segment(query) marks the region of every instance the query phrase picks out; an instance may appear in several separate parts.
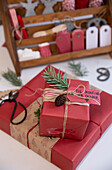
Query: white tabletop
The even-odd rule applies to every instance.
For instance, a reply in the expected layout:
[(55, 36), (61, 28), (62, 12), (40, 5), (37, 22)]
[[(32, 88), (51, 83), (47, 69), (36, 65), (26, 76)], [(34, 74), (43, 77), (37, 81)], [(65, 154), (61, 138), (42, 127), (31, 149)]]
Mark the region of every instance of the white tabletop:
[[(40, 169), (38, 170), (45, 169), (47, 170), (54, 169), (52, 170), (59, 169), (53, 165), (21, 144), (12, 138), (8, 135), (7, 136), (4, 132), (0, 131), (0, 170), (20, 170)], [(101, 138), (95, 145), (83, 160), (77, 168), (77, 170), (112, 170), (112, 124), (103, 135)], [(88, 72), (88, 76), (79, 79), (85, 80), (89, 80), (91, 84), (111, 94), (112, 94), (112, 76), (110, 76), (109, 80), (108, 80), (104, 82), (99, 82), (97, 79), (98, 74), (96, 71), (97, 68), (102, 67), (111, 67), (112, 65), (112, 60), (111, 60), (109, 55), (107, 54), (108, 55), (103, 55), (94, 57), (79, 59), (75, 60), (76, 63), (80, 62), (83, 66), (87, 68)], [(18, 88), (12, 85), (1, 76), (2, 71), (7, 71), (7, 67), (14, 71), (14, 68), (10, 59), (9, 54), (6, 48), (0, 47), (0, 91), (3, 91), (9, 89), (13, 89)], [(36, 75), (43, 69), (44, 69), (46, 65), (42, 66), (40, 66), (31, 68), (23, 69), (21, 73), (21, 77), (23, 84), (27, 83), (30, 80)], [(52, 65), (68, 73), (73, 75), (68, 66), (68, 62), (64, 62), (58, 63), (52, 64)], [(1, 38), (0, 41), (0, 45), (3, 44), (4, 40), (3, 31), (2, 27), (0, 27), (0, 34)], [(112, 71), (110, 68), (110, 72), (112, 75)]]

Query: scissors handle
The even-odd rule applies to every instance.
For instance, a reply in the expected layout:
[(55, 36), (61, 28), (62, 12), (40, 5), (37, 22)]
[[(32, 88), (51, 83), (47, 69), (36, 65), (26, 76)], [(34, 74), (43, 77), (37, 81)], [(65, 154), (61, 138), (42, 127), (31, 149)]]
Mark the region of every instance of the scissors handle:
[[(100, 75), (97, 77), (97, 80), (101, 81), (105, 81), (109, 79), (110, 77), (110, 73), (108, 69), (103, 67), (99, 68), (96, 70)], [(103, 77), (103, 78), (102, 79), (102, 77)]]
[(90, 19), (87, 23), (87, 28), (91, 27), (92, 26), (101, 27), (103, 25), (107, 25), (107, 21), (105, 19), (96, 17), (97, 18)]
[[(13, 92), (11, 91), (8, 96), (10, 97), (7, 99), (2, 100), (1, 98), (2, 102), (1, 100), (0, 106), (5, 102), (14, 102), (15, 104), (13, 111), (11, 116), (10, 121), (13, 125), (17, 125), (20, 124), (26, 119), (27, 115), (27, 110), (25, 106), (21, 103), (16, 101), (17, 96), (18, 98), (19, 92), (17, 92), (17, 93), (13, 95)], [(17, 107), (17, 103), (18, 104), (23, 107), (24, 111), (25, 111), (25, 115), (24, 115), (23, 119), (18, 122), (13, 122), (14, 115)]]
[(20, 124), (26, 119), (27, 115), (27, 110), (23, 104), (19, 102), (18, 103), (24, 108), (25, 112), (25, 114), (22, 120), (18, 122), (13, 122), (13, 118), (17, 107), (17, 101), (16, 100), (12, 101), (16, 104), (15, 105), (11, 116), (10, 121), (13, 125), (19, 125)]

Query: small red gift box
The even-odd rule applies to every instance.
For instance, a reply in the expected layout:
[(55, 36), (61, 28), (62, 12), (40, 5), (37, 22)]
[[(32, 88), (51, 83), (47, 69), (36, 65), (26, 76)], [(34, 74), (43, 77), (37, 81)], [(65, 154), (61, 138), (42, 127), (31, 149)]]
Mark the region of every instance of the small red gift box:
[[(80, 103), (70, 104), (64, 104), (64, 105), (57, 107), (54, 102), (45, 101), (44, 103), (43, 101), (43, 107), (42, 112), (40, 118), (39, 132), (40, 136), (49, 136), (65, 138), (74, 139), (80, 140), (83, 139), (85, 133), (89, 122), (89, 105), (84, 105)], [(70, 87), (74, 87), (74, 88), (78, 87), (79, 84), (83, 85), (87, 90), (89, 87), (89, 82), (85, 81), (75, 80), (71, 80), (70, 85)], [(67, 110), (66, 112), (66, 105), (67, 105)], [(65, 111), (66, 113), (67, 111), (67, 115), (66, 117)]]

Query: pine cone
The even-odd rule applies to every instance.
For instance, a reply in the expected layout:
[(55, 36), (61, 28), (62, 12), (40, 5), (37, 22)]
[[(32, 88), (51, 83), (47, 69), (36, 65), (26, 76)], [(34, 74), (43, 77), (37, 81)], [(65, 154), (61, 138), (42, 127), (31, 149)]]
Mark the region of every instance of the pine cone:
[(60, 106), (64, 104), (66, 100), (66, 97), (63, 95), (59, 95), (55, 100), (55, 104), (56, 106)]

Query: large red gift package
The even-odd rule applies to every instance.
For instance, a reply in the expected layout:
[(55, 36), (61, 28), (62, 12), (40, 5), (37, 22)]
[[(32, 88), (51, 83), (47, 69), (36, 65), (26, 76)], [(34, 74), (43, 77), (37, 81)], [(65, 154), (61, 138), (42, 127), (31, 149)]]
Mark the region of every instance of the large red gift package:
[[(102, 91), (101, 94), (101, 106), (95, 105), (91, 105), (90, 108), (90, 122), (85, 135), (84, 139), (80, 141), (74, 140), (65, 139), (61, 139), (57, 142), (53, 148), (52, 158), (52, 162), (56, 165), (65, 170), (69, 169), (71, 170), (71, 169), (75, 170), (75, 169), (84, 157), (90, 150), (102, 135), (112, 122), (112, 110), (111, 105), (112, 99), (112, 95), (110, 95)], [(61, 163), (62, 160), (62, 165)]]
[[(20, 124), (19, 125), (15, 125), (10, 123), (10, 119), (12, 112), (14, 108), (14, 103), (12, 102), (7, 102), (3, 103), (0, 107), (0, 129), (4, 131), (10, 135), (14, 138), (22, 143), (49, 161), (56, 165), (60, 168), (64, 170), (75, 170), (75, 169), (84, 157), (90, 150), (98, 140), (107, 128), (108, 128), (112, 121), (112, 109), (111, 105), (112, 101), (112, 96), (108, 94), (103, 91), (102, 90), (100, 94), (101, 98), (101, 105), (91, 105), (90, 108), (90, 120), (83, 140), (80, 140), (53, 138), (39, 136), (39, 130), (38, 119), (34, 114), (38, 109), (42, 103), (42, 91), (35, 91), (39, 88), (45, 89), (45, 82), (42, 76), (43, 70), (41, 73), (34, 78), (27, 84), (20, 89), (19, 92), (19, 96), (17, 97), (17, 101), (20, 102), (26, 107), (27, 111), (27, 116), (25, 120)], [(24, 111), (23, 107), (20, 106), (22, 105), (17, 105), (17, 109), (16, 109), (13, 121), (16, 122), (20, 121), (24, 115)]]

